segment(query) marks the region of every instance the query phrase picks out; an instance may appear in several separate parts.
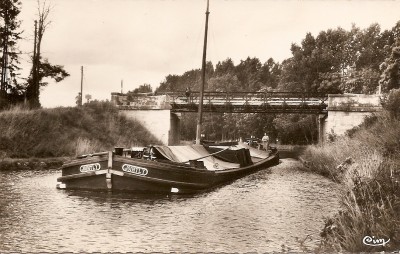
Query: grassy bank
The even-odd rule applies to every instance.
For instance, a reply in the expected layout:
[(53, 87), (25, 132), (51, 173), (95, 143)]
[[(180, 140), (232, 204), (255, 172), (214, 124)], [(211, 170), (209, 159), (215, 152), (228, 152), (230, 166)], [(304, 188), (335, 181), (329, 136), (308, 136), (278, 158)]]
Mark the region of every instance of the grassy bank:
[[(340, 138), (322, 146), (311, 146), (306, 149), (302, 156), (307, 162), (308, 169), (326, 176), (342, 184), (342, 193), (341, 198), (342, 210), (333, 218), (328, 219), (322, 235), (324, 239), (324, 246), (327, 250), (336, 251), (349, 251), (353, 252), (366, 251), (391, 251), (400, 249), (400, 160), (399, 156), (400, 150), (400, 120), (385, 112), (377, 116), (369, 117), (361, 127), (350, 132), (348, 136)], [(391, 240), (383, 246), (373, 246), (367, 245), (368, 241), (368, 238)]]
[(2, 171), (6, 171), (13, 170), (11, 171), (24, 170), (41, 170), (56, 169), (62, 166), (63, 162), (69, 159), (69, 157), (53, 157), (51, 158), (4, 158), (0, 160), (0, 170)]
[(106, 102), (92, 102), (81, 107), (65, 107), (46, 109), (28, 110), (20, 107), (16, 107), (9, 110), (0, 112), (0, 161), (6, 163), (6, 158), (31, 158), (66, 157), (75, 156), (81, 154), (110, 150), (117, 146), (127, 147), (160, 143), (145, 128), (138, 123), (118, 114), (118, 110), (112, 105)]

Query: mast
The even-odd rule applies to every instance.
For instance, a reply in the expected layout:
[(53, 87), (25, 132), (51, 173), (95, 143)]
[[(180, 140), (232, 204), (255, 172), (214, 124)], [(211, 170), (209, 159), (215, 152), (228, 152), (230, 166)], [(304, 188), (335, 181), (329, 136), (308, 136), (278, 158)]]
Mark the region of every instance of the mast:
[(206, 64), (206, 60), (207, 42), (208, 26), (209, 8), (209, 0), (207, 0), (206, 18), (205, 27), (205, 32), (203, 49), (202, 66), (202, 81), (200, 89), (200, 96), (199, 100), (198, 117), (196, 135), (196, 144), (200, 145), (201, 133), (202, 120), (203, 106), (203, 98), (205, 82)]

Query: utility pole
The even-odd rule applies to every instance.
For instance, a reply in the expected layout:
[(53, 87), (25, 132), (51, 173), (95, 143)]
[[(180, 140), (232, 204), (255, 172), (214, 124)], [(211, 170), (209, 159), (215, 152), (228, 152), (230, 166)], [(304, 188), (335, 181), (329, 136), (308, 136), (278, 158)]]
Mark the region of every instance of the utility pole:
[(38, 86), (39, 86), (38, 81), (38, 70), (37, 47), (37, 36), (38, 38), (37, 29), (37, 20), (35, 20), (34, 23), (34, 48), (33, 57), (32, 80), (32, 84), (33, 88), (32, 93), (31, 103), (35, 103), (37, 94)]
[(123, 94), (123, 80), (121, 80), (121, 94)]
[(81, 66), (81, 85), (80, 100), (80, 106), (84, 105), (83, 104), (82, 101), (83, 103), (83, 66)]

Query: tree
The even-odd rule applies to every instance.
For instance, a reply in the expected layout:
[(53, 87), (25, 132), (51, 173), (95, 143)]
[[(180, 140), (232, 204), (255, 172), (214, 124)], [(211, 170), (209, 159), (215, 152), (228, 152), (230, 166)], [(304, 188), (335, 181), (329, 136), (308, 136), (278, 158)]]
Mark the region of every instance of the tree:
[(19, 70), (18, 52), (17, 45), (18, 40), (20, 39), (21, 32), (18, 32), (18, 28), (20, 27), (20, 21), (17, 20), (17, 17), (20, 12), (20, 8), (21, 2), (18, 0), (2, 0), (0, 3), (0, 36), (1, 52), (2, 52), (0, 60), (1, 60), (1, 69), (0, 92), (0, 108), (1, 108), (8, 104), (7, 97), (7, 93), (14, 85), (14, 89), (17, 84), (16, 78), (18, 75), (17, 71)]
[(228, 74), (230, 74), (234, 73), (235, 67), (233, 62), (231, 58), (227, 58), (225, 61), (219, 62), (216, 65), (215, 72), (215, 76), (220, 76)]
[(76, 104), (77, 106), (81, 106), (82, 98), (81, 92), (80, 91), (76, 97), (75, 96)]
[(387, 92), (391, 90), (391, 89), (395, 89), (400, 88), (400, 41), (397, 43), (399, 46), (393, 47), (391, 55), (381, 66), (382, 67), (383, 73), (379, 82), (382, 87), (382, 90)]
[(375, 93), (377, 89), (377, 85), (379, 81), (380, 75), (379, 71), (367, 67), (360, 70), (352, 70), (348, 72), (348, 74), (340, 85), (340, 90), (346, 93), (356, 93), (371, 94)]
[(85, 98), (87, 101), (88, 104), (92, 98), (92, 95), (88, 94), (87, 95), (86, 93)]
[(210, 78), (208, 82), (208, 90), (222, 92), (236, 92), (240, 90), (240, 84), (236, 75), (230, 74), (232, 73), (227, 73), (227, 74), (214, 77)]
[(391, 45), (389, 44), (384, 47), (388, 52), (389, 56), (385, 60), (380, 66), (382, 72), (381, 79), (378, 81), (381, 86), (383, 91), (386, 92), (390, 91), (391, 89), (395, 89), (400, 88), (400, 20), (392, 29), (390, 38), (392, 38), (393, 44)]
[(50, 64), (47, 59), (42, 59), (41, 52), (41, 46), (44, 34), (51, 22), (48, 20), (50, 12), (50, 8), (45, 1), (42, 5), (39, 0), (38, 1), (38, 21), (35, 21), (34, 44), (34, 50), (32, 58), (32, 67), (30, 75), (27, 81), (27, 85), (26, 94), (27, 99), (31, 108), (35, 108), (40, 107), (40, 102), (39, 98), (41, 86), (45, 86), (49, 83), (41, 81), (45, 78), (51, 78), (58, 82), (59, 82), (70, 75), (64, 70), (63, 66)]
[(396, 118), (399, 119), (400, 115), (400, 89), (392, 89), (388, 94), (384, 101), (383, 105), (385, 109), (389, 112), (391, 116)]
[(280, 77), (281, 73), (281, 68), (279, 63), (274, 63), (276, 62), (272, 59), (274, 58), (269, 58), (263, 65), (260, 70), (260, 77), (259, 75), (260, 80), (261, 84), (262, 82), (264, 89), (265, 87), (267, 91), (268, 89), (269, 88), (273, 88), (273, 89), (277, 87)]
[(273, 121), (274, 126), (276, 129), (278, 139), (285, 144), (311, 144), (317, 141), (318, 131), (316, 117), (315, 115), (286, 114), (277, 116)]
[(248, 57), (246, 60), (242, 60), (240, 64), (235, 67), (235, 72), (238, 79), (241, 85), (241, 90), (245, 90), (258, 91), (262, 86), (262, 84), (260, 80), (260, 72), (262, 65), (259, 59), (257, 58), (252, 58)]
[(144, 84), (139, 86), (138, 88), (134, 89), (133, 93), (137, 94), (138, 93), (150, 93), (152, 92), (152, 88), (150, 84), (146, 84), (146, 83)]

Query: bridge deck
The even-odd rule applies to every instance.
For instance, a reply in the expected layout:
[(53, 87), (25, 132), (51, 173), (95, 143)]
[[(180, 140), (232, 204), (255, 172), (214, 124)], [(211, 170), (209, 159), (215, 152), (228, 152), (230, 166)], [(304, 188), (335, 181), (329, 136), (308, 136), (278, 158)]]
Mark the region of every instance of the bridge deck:
[[(249, 92), (251, 93), (241, 92), (228, 93), (224, 92), (205, 92), (203, 96), (203, 112), (212, 112), (253, 113), (326, 113), (327, 106), (325, 103), (327, 96), (323, 94), (289, 93), (281, 92)], [(155, 109), (168, 105), (171, 112), (197, 112), (199, 104), (200, 92), (191, 92), (187, 94), (184, 92), (176, 92), (162, 95), (152, 96), (146, 96), (140, 95), (131, 97), (131, 100), (121, 104), (117, 104), (120, 109), (144, 109), (148, 108)]]

